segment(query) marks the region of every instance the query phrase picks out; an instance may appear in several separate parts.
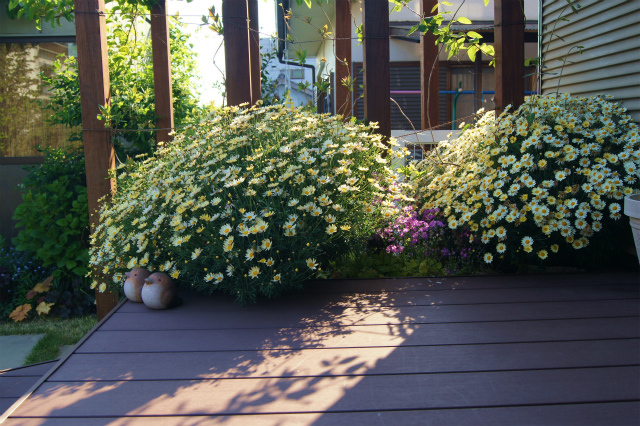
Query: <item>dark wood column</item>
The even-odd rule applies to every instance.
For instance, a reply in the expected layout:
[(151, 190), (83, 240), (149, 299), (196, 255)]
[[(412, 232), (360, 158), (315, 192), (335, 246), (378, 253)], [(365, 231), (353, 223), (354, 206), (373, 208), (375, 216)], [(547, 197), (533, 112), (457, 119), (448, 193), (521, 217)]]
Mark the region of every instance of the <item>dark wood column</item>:
[[(420, 40), (421, 64), (421, 129), (427, 129), (439, 125), (439, 70), (438, 47), (435, 43), (437, 37), (432, 34), (427, 34), (422, 36)], [(437, 0), (421, 0), (421, 5), (423, 16), (430, 16), (432, 8), (437, 5)]]
[(495, 26), (495, 67), (496, 89), (495, 97), (496, 115), (499, 115), (510, 103), (516, 110), (524, 101), (524, 7), (523, 0), (494, 0), (495, 10), (494, 14)]
[(172, 99), (171, 65), (169, 27), (166, 5), (166, 0), (159, 0), (151, 9), (151, 30), (155, 99), (155, 106), (157, 118), (157, 127), (164, 130), (157, 131), (156, 136), (158, 142), (164, 142), (173, 140), (173, 136), (168, 135), (173, 131), (174, 123)]
[(364, 115), (367, 120), (379, 123), (378, 133), (387, 137), (391, 136), (390, 111), (390, 58), (389, 37), (390, 33), (389, 26), (389, 0), (363, 0), (362, 6), (363, 22), (363, 34), (364, 38), (363, 47), (364, 91)]
[[(81, 109), (86, 172), (88, 202), (91, 230), (95, 229), (99, 222), (98, 211), (100, 207), (98, 200), (104, 196), (110, 197), (115, 190), (115, 180), (109, 178), (109, 170), (115, 169), (115, 156), (110, 131), (105, 129), (105, 122), (97, 119), (97, 115), (100, 114), (99, 105), (107, 105), (110, 101), (110, 85), (107, 50), (104, 0), (75, 0), (78, 74), (80, 85)], [(110, 293), (101, 293), (96, 290), (97, 314), (100, 321), (117, 303), (116, 296)]]
[(346, 120), (352, 115), (352, 92), (347, 86), (343, 85), (343, 80), (352, 76), (351, 27), (351, 15), (350, 0), (336, 0), (335, 5), (335, 49), (336, 55), (335, 70), (335, 106), (336, 114), (342, 114)]
[(232, 106), (247, 102), (251, 104), (251, 73), (249, 47), (249, 29), (247, 0), (223, 0), (222, 5), (222, 9), (224, 28), (225, 57), (226, 79), (227, 105)]
[(261, 99), (261, 66), (260, 43), (259, 23), (258, 0), (248, 0), (249, 30), (249, 45), (251, 85), (251, 104), (254, 105), (257, 101)]

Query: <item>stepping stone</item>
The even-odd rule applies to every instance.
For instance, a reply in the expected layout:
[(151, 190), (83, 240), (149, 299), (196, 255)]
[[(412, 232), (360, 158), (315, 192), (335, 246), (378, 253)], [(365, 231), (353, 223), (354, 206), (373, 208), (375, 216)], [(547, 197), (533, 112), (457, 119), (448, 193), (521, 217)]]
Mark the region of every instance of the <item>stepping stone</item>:
[(26, 358), (36, 344), (45, 334), (38, 334), (36, 335), (20, 335), (0, 336), (0, 370), (18, 367), (24, 365)]

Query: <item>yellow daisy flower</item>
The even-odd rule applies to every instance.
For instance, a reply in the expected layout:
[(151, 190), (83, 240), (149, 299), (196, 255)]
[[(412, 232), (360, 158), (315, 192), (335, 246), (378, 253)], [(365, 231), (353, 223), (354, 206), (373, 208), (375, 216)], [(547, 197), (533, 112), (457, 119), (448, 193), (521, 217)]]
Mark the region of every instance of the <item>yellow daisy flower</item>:
[(260, 274), (260, 268), (257, 266), (253, 266), (248, 272), (249, 277), (250, 277), (253, 279), (257, 278)]

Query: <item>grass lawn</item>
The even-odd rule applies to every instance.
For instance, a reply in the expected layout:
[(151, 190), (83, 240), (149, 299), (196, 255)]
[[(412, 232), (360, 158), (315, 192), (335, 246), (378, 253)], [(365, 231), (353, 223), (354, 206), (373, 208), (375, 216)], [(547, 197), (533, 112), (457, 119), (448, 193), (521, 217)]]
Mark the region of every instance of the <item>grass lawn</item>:
[(74, 345), (92, 328), (97, 324), (97, 320), (95, 316), (86, 316), (67, 319), (53, 318), (42, 319), (38, 318), (28, 322), (22, 323), (0, 323), (0, 335), (44, 334), (46, 335), (39, 341), (25, 360), (25, 365), (52, 360), (58, 358), (60, 347), (64, 345)]

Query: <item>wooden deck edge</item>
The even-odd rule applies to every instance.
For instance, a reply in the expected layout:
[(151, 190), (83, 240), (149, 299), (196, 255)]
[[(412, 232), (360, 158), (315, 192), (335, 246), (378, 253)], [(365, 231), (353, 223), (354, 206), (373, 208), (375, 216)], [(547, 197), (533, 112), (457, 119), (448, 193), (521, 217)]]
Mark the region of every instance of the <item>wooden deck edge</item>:
[(21, 397), (4, 412), (0, 417), (0, 424), (4, 423), (5, 420), (10, 417), (12, 413), (40, 387), (49, 377), (55, 373), (60, 366), (72, 355), (73, 355), (79, 346), (80, 346), (90, 337), (116, 312), (126, 303), (127, 299), (123, 298), (108, 314), (85, 335), (66, 355), (59, 359), (57, 363), (46, 373)]
[[(564, 272), (560, 273), (554, 272), (545, 273), (541, 272), (522, 274), (512, 273), (499, 274), (495, 273), (476, 275), (469, 274), (459, 275), (445, 275), (394, 277), (344, 278), (312, 279), (308, 280), (300, 287), (299, 291), (307, 291), (325, 293), (351, 293), (355, 290), (345, 289), (332, 289), (329, 287), (341, 285), (346, 282), (350, 282), (355, 284), (370, 281), (393, 286), (407, 280), (453, 280), (457, 279), (492, 278), (511, 278), (516, 279), (522, 277), (538, 277), (543, 278), (548, 276), (565, 277), (574, 277), (585, 276), (592, 277), (596, 276), (609, 277), (614, 280), (616, 276), (629, 276), (636, 275), (640, 281), (640, 271), (616, 271), (590, 272), (586, 271)], [(583, 284), (569, 285), (566, 287), (578, 287), (604, 285), (616, 285), (616, 283), (609, 283), (605, 284)], [(394, 288), (379, 290), (368, 289), (367, 292), (392, 291), (414, 291), (412, 290), (395, 289)], [(634, 285), (634, 283), (630, 283), (627, 285)], [(436, 290), (432, 288), (428, 291)], [(495, 287), (498, 289), (503, 287)]]
[(498, 277), (503, 278), (507, 277), (511, 278), (524, 277), (566, 276), (570, 276), (589, 275), (589, 276), (600, 275), (604, 276), (611, 275), (629, 275), (636, 274), (640, 275), (640, 271), (630, 270), (598, 271), (593, 272), (585, 270), (565, 271), (551, 271), (547, 272), (543, 271), (538, 271), (530, 273), (517, 273), (513, 272), (505, 273), (498, 273), (494, 272), (483, 274), (465, 274), (443, 275), (426, 275), (412, 276), (392, 277), (344, 278), (311, 279), (307, 281), (310, 284), (317, 284), (327, 282), (352, 281), (383, 280), (395, 281), (407, 279), (424, 279), (428, 278), (433, 279), (479, 278), (485, 278)]
[(0, 376), (9, 372), (11, 372), (32, 367), (57, 362), (59, 361), (59, 357), (58, 359), (51, 360), (27, 365), (0, 370)]

